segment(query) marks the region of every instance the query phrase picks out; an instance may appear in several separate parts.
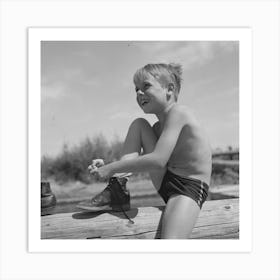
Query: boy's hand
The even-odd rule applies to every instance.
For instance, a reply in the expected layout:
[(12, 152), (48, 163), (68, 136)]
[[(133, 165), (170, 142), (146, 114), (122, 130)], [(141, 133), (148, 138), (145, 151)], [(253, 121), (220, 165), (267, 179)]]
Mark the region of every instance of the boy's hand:
[(92, 173), (96, 170), (96, 169), (105, 165), (104, 160), (102, 159), (94, 159), (93, 161), (92, 159), (92, 164), (88, 166), (88, 168), (91, 174)]
[(110, 168), (109, 170), (108, 166), (105, 166), (104, 161), (101, 159), (95, 159), (91, 162), (93, 163), (88, 167), (90, 173), (97, 176), (98, 178), (103, 179), (107, 179), (112, 176), (111, 175)]
[(90, 171), (90, 173), (96, 176), (100, 179), (109, 179), (112, 175), (110, 168), (109, 169), (108, 165), (104, 165), (106, 166), (103, 166), (99, 168), (97, 168), (92, 171)]

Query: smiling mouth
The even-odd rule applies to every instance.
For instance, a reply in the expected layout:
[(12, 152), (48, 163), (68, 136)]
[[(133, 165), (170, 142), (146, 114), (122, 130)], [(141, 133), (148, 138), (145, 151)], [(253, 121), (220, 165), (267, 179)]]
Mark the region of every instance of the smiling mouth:
[(149, 102), (145, 100), (141, 102), (141, 106), (144, 106), (148, 104)]

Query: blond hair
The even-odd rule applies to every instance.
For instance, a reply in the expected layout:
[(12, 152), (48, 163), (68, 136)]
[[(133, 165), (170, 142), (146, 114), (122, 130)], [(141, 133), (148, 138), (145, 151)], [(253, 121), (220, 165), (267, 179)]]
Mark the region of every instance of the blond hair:
[[(134, 83), (136, 84), (142, 81), (147, 78), (149, 74), (151, 75), (163, 85), (161, 86), (166, 86), (171, 83), (174, 85), (175, 98), (177, 100), (179, 92), (180, 92), (182, 79), (182, 66), (179, 64), (172, 63), (168, 64), (163, 63), (160, 63), (156, 64), (148, 64), (141, 68), (136, 71), (133, 78)], [(167, 84), (162, 84), (162, 77), (166, 78), (167, 80)]]

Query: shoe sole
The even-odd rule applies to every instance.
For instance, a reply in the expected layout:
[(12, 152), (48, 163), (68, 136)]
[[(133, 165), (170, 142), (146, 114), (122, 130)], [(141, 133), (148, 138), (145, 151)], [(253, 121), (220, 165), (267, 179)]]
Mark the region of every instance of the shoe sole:
[(91, 212), (108, 211), (117, 211), (119, 212), (123, 210), (126, 211), (130, 210), (130, 205), (122, 205), (122, 207), (118, 205), (110, 206), (92, 206), (80, 205), (75, 206), (80, 209), (85, 210)]
[(106, 206), (98, 206), (100, 207), (93, 206), (89, 206), (77, 205), (76, 207), (80, 209), (94, 212), (102, 211), (107, 210), (112, 210), (112, 207)]

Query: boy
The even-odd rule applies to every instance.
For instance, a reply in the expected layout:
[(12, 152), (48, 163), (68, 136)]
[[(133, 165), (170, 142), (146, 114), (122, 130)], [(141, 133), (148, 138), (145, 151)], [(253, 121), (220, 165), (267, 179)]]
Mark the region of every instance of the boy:
[[(140, 118), (133, 121), (129, 128), (123, 147), (123, 157), (118, 161), (105, 165), (101, 163), (91, 165), (91, 173), (96, 174), (102, 178), (110, 178), (116, 173), (135, 172), (149, 172), (153, 184), (166, 203), (162, 219), (161, 238), (172, 239), (189, 238), (203, 204), (207, 197), (212, 167), (211, 152), (208, 142), (199, 124), (187, 107), (178, 104), (177, 99), (180, 91), (182, 70), (180, 65), (174, 64), (149, 64), (135, 72), (134, 79), (137, 101), (142, 110), (148, 114), (155, 114), (158, 120), (152, 127), (145, 119)], [(119, 179), (119, 193), (123, 192), (125, 197), (125, 190), (126, 175), (113, 176)], [(101, 195), (96, 195), (91, 204), (96, 205), (106, 198), (106, 188)], [(108, 189), (106, 199), (110, 199)], [(109, 185), (113, 182), (111, 178)], [(140, 153), (143, 148), (143, 154)]]

